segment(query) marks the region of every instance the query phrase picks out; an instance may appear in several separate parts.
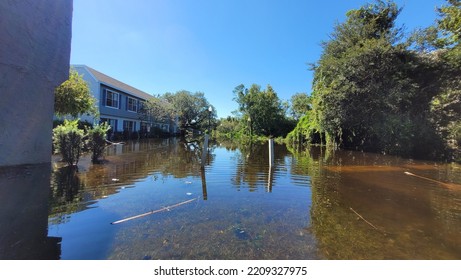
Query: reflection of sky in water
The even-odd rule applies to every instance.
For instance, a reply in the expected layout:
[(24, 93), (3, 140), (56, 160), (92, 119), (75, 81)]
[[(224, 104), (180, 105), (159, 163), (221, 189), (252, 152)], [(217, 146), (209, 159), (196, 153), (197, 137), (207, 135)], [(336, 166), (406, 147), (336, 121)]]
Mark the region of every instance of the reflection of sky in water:
[[(459, 234), (461, 229), (460, 192), (439, 187), (436, 183), (405, 175), (406, 171), (457, 185), (461, 183), (458, 165), (442, 165), (429, 162), (415, 162), (394, 157), (348, 152), (329, 153), (315, 149), (310, 152), (293, 155), (280, 146), (276, 146), (275, 165), (271, 170), (268, 165), (267, 145), (231, 150), (216, 147), (212, 149), (204, 172), (200, 171), (198, 146), (190, 149), (178, 142), (151, 142), (124, 147), (120, 153), (107, 154), (105, 165), (81, 167), (78, 176), (81, 186), (73, 201), (63, 202), (53, 196), (48, 236), (62, 237), (61, 252), (62, 259), (332, 259), (449, 259), (461, 257)], [(193, 198), (198, 199), (173, 209), (114, 225), (109, 223), (185, 201)], [(376, 228), (372, 228), (364, 219)]]
[[(62, 236), (62, 259), (108, 258), (127, 259), (158, 258), (162, 259), (181, 258), (191, 259), (202, 258), (238, 259), (243, 258), (301, 258), (314, 257), (312, 238), (305, 231), (309, 224), (310, 190), (307, 177), (303, 174), (304, 180), (293, 184), (289, 171), (290, 167), (285, 165), (284, 156), (280, 160), (283, 167), (272, 170), (262, 160), (247, 169), (239, 151), (227, 151), (223, 148), (217, 148), (212, 151), (213, 160), (201, 177), (199, 164), (197, 174), (177, 177), (171, 174), (165, 173), (162, 169), (148, 173), (145, 178), (135, 180), (128, 186), (122, 186), (117, 192), (97, 201), (86, 210), (68, 215), (65, 223), (57, 223), (50, 218), (49, 236)], [(109, 225), (113, 221), (155, 210), (187, 200), (198, 197), (196, 201), (170, 210), (115, 225)], [(298, 242), (290, 241), (289, 235), (297, 235)], [(123, 181), (114, 180), (119, 185)], [(91, 186), (84, 187), (91, 190)]]

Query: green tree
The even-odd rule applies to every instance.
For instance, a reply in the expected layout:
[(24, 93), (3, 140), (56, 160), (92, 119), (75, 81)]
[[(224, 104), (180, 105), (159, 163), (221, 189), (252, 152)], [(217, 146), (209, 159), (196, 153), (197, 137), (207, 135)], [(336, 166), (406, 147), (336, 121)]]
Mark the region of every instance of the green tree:
[(173, 113), (178, 119), (180, 129), (183, 135), (188, 128), (191, 128), (204, 130), (208, 129), (208, 125), (214, 126), (216, 118), (216, 110), (208, 101), (205, 97), (204, 93), (200, 92), (193, 93), (184, 90), (173, 93), (167, 93), (162, 96), (167, 102), (171, 104)]
[(152, 123), (167, 123), (173, 120), (174, 116), (173, 105), (169, 101), (159, 95), (158, 97), (153, 97), (143, 102), (140, 112), (141, 118), (145, 121)]
[(453, 151), (456, 159), (461, 161), (461, 77), (461, 0), (447, 0), (447, 4), (437, 9), (439, 17), (434, 27), (430, 27), (429, 30), (434, 29), (437, 31), (436, 43), (438, 56), (436, 56), (445, 66), (443, 76), (444, 83), (441, 92), (432, 100), (431, 109), (439, 131)]
[(234, 99), (238, 104), (242, 122), (247, 124), (250, 135), (256, 135), (275, 136), (286, 135), (290, 128), (289, 122), (287, 121), (283, 105), (277, 94), (269, 84), (265, 90), (261, 90), (259, 85), (254, 84), (248, 89), (243, 85), (237, 86), (234, 90)]
[(62, 117), (68, 115), (72, 116), (73, 118), (77, 118), (81, 114), (87, 113), (96, 114), (97, 112), (95, 106), (95, 100), (91, 94), (90, 90), (87, 83), (83, 79), (74, 69), (71, 69), (69, 75), (69, 79), (64, 82), (59, 86), (55, 90), (55, 114)]
[(442, 46), (446, 46), (455, 48), (459, 47), (461, 40), (461, 0), (447, 0), (448, 5), (443, 6), (438, 9), (439, 14), (439, 18), (437, 21), (437, 27), (441, 34), (439, 42)]
[(298, 120), (303, 116), (305, 115), (311, 110), (312, 106), (312, 102), (310, 96), (305, 93), (297, 93), (291, 97), (291, 115), (292, 115), (294, 119)]
[(401, 30), (395, 27), (395, 21), (401, 10), (392, 2), (377, 1), (373, 4), (367, 4), (359, 9), (348, 12), (346, 22), (336, 26), (330, 41), (324, 43), (322, 56), (314, 67), (313, 102), (313, 115), (309, 117), (310, 127), (318, 128), (321, 134), (325, 133), (327, 140), (331, 143), (336, 143), (348, 148), (356, 148), (389, 153), (417, 156), (434, 152), (440, 143), (429, 120), (430, 103), (440, 87), (439, 75), (440, 65), (428, 57), (406, 50), (407, 45), (400, 42), (402, 38)]
[(461, 78), (461, 41), (461, 1), (457, 0), (447, 0), (447, 4), (437, 9), (439, 17), (434, 25), (422, 30), (417, 30), (412, 36), (411, 41), (415, 49), (425, 56), (431, 58), (432, 62), (442, 66), (438, 76), (441, 81), (441, 86), (439, 91), (433, 98), (431, 102), (431, 122), (436, 125), (437, 132), (451, 150), (455, 158), (461, 158), (461, 142), (458, 141), (461, 124)]

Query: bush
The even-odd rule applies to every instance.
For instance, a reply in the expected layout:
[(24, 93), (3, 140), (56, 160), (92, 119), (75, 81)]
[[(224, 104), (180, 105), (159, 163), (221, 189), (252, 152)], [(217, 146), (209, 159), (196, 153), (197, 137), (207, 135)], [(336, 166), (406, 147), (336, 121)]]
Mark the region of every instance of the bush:
[(81, 155), (83, 144), (84, 131), (78, 128), (78, 120), (70, 121), (64, 119), (64, 123), (60, 125), (53, 129), (53, 143), (55, 148), (55, 152), (62, 155), (62, 160), (71, 166), (77, 164)]
[(107, 123), (103, 123), (99, 125), (96, 125), (92, 128), (88, 130), (88, 137), (87, 146), (92, 153), (92, 161), (93, 163), (97, 163), (99, 162), (99, 158), (102, 154), (104, 150), (106, 142), (106, 139), (107, 133), (110, 128), (110, 127)]

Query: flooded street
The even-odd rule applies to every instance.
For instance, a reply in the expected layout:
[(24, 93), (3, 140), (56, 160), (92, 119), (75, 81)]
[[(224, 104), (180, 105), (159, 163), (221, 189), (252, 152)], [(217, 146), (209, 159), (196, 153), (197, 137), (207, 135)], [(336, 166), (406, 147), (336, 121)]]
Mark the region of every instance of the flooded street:
[(283, 146), (275, 146), (275, 165), (269, 168), (268, 145), (244, 147), (212, 143), (204, 170), (200, 167), (201, 147), (196, 142), (188, 143), (175, 138), (134, 142), (108, 147), (103, 165), (92, 165), (89, 158), (82, 158), (77, 169), (62, 166), (56, 161), (52, 165), (28, 166), (0, 170), (0, 259), (276, 259), (461, 259), (461, 165), (419, 161), (388, 156), (348, 151), (330, 151), (316, 147), (301, 152), (289, 151)]

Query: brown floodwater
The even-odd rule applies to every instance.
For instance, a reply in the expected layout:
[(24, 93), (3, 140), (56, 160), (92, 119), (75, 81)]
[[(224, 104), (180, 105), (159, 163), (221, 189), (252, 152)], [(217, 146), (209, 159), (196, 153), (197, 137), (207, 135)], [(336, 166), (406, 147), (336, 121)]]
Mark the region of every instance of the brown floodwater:
[(208, 152), (205, 167), (201, 168), (202, 147), (199, 142), (186, 142), (173, 138), (129, 142), (108, 147), (102, 164), (92, 164), (87, 156), (83, 157), (76, 168), (63, 167), (55, 156), (52, 165), (39, 165), (0, 169), (0, 259), (275, 259), (461, 259), (461, 165), (426, 161), (420, 161), (376, 154), (347, 151), (336, 151), (315, 147), (302, 151), (290, 151), (284, 146), (275, 146), (275, 164), (269, 168), (268, 145), (237, 146), (223, 143), (212, 143)]

